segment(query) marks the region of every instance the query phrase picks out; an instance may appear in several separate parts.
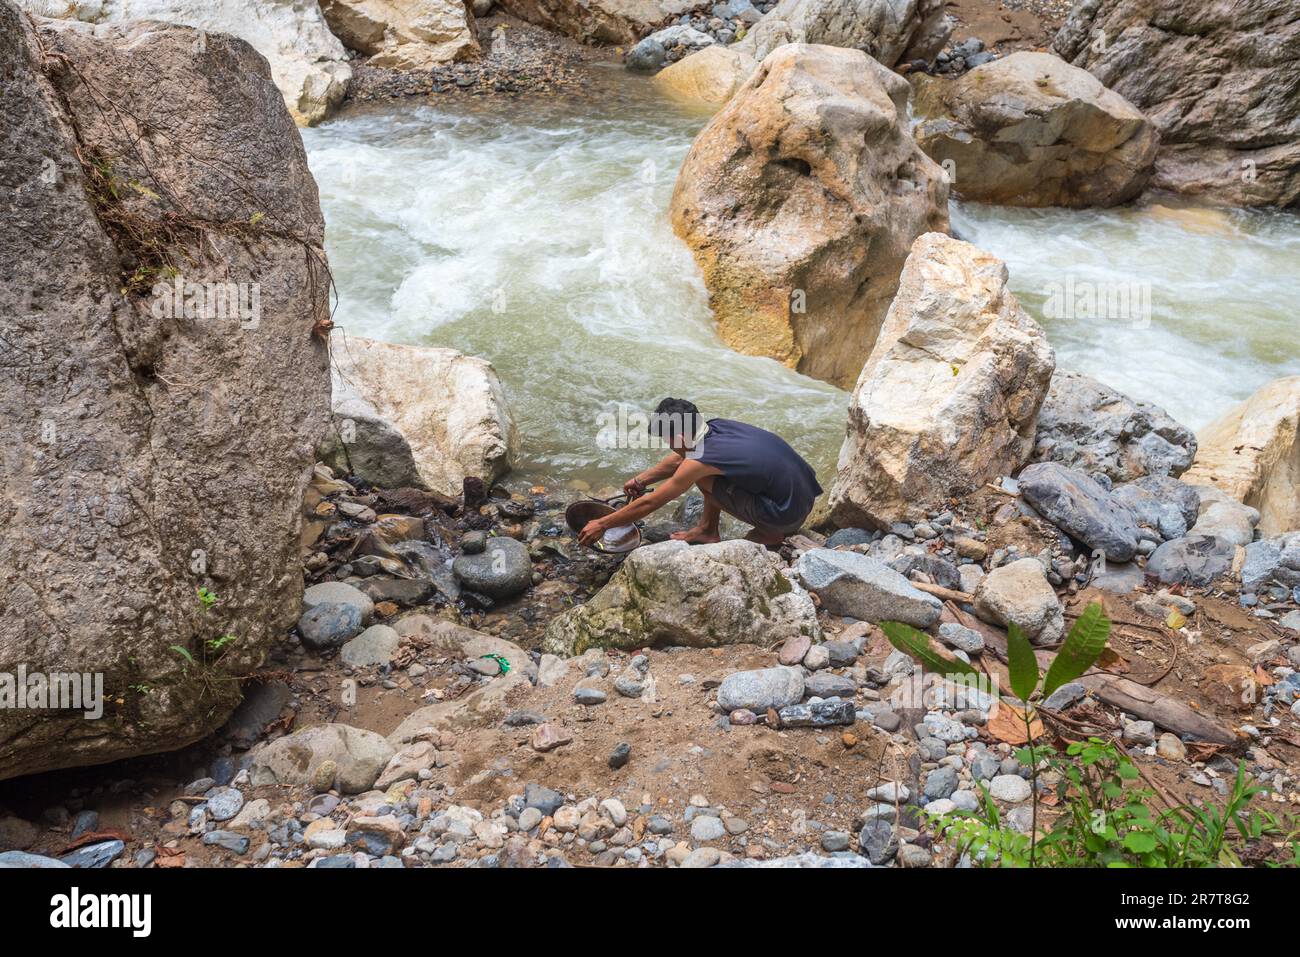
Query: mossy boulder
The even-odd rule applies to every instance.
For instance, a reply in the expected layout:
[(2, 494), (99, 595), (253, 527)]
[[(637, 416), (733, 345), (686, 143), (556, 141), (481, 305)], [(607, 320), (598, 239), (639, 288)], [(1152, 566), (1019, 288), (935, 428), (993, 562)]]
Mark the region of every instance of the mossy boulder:
[(820, 639), (815, 607), (807, 591), (786, 577), (781, 559), (754, 542), (737, 540), (694, 546), (676, 540), (643, 547), (631, 553), (607, 586), (588, 602), (555, 619), (547, 630), (542, 650), (556, 655), (577, 655), (593, 647), (632, 649), (655, 645), (710, 647), (746, 642), (768, 645), (800, 633)]

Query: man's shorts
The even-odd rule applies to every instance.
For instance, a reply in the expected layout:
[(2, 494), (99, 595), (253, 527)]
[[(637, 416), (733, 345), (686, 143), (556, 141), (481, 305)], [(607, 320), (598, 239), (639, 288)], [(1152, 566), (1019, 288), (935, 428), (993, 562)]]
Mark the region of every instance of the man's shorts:
[(746, 523), (762, 529), (788, 535), (798, 531), (802, 526), (812, 508), (798, 515), (781, 514), (770, 499), (750, 492), (723, 476), (719, 475), (714, 477), (710, 494), (723, 510)]

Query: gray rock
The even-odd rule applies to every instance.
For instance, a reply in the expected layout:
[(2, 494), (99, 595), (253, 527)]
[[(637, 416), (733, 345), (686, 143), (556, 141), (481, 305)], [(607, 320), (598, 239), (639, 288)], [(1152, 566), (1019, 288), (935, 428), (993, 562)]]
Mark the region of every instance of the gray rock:
[(564, 803), (564, 796), (556, 791), (530, 782), (525, 788), (524, 795), (525, 806), (537, 809), (545, 816), (552, 816)]
[(1022, 471), (1019, 478), (1022, 495), (1044, 518), (1094, 550), (1102, 550), (1109, 561), (1129, 561), (1137, 552), (1138, 531), (1136, 518), (1130, 509), (1113, 499), (1107, 490), (1087, 475), (1052, 462), (1031, 465)]
[(1007, 803), (1019, 803), (1028, 799), (1032, 793), (1030, 783), (1018, 775), (1002, 774), (991, 779), (988, 784), (990, 793), (994, 799)]
[(84, 846), (62, 857), (61, 861), (69, 867), (95, 869), (107, 867), (125, 851), (125, 843), (120, 840), (108, 840)]
[(1135, 483), (1116, 486), (1111, 494), (1113, 500), (1127, 506), (1138, 519), (1139, 524), (1155, 531), (1165, 540), (1179, 538), (1186, 534), (1188, 526), (1178, 502), (1162, 501), (1157, 495)]
[(1086, 697), (1087, 691), (1084, 685), (1078, 682), (1070, 682), (1056, 689), (1044, 702), (1044, 707), (1054, 711), (1059, 711), (1071, 706)]
[(217, 788), (208, 794), (206, 801), (208, 814), (217, 822), (223, 822), (234, 818), (244, 806), (244, 796), (239, 790), (229, 787)]
[(1234, 545), (1245, 546), (1253, 540), (1255, 527), (1261, 518), (1258, 510), (1228, 498), (1216, 490), (1204, 489), (1202, 496), (1202, 504), (1197, 520), (1190, 530), (1189, 535), (1218, 537)]
[(356, 605), (327, 602), (317, 605), (304, 613), (298, 621), (298, 630), (304, 645), (313, 650), (320, 651), (338, 648), (362, 630), (362, 616)]
[(1037, 559), (1025, 558), (994, 569), (983, 579), (972, 597), (973, 607), (983, 620), (1000, 625), (1017, 624), (1034, 644), (1051, 644), (1059, 640), (1064, 632), (1064, 616), (1062, 606)]
[(942, 766), (930, 772), (926, 779), (924, 787), (924, 793), (927, 798), (934, 800), (948, 798), (958, 787), (958, 771), (950, 766)]
[(667, 63), (667, 52), (663, 44), (650, 35), (638, 42), (627, 54), (624, 61), (626, 67), (636, 72), (655, 73)]
[(851, 678), (824, 671), (812, 675), (805, 680), (805, 695), (826, 698), (832, 697), (853, 698), (857, 690), (857, 683)]
[(60, 869), (72, 867), (63, 861), (41, 855), (13, 850), (0, 852), (0, 869), (33, 868)]
[(853, 724), (856, 719), (856, 711), (852, 701), (829, 700), (805, 704), (790, 705), (779, 710), (781, 727), (827, 727)]
[(927, 553), (917, 554), (910, 551), (905, 551), (889, 563), (891, 567), (910, 580), (915, 572), (924, 573), (935, 585), (956, 590), (961, 587), (961, 573), (956, 565), (940, 557)]
[(1038, 462), (1053, 462), (1086, 472), (1104, 474), (1116, 482), (1125, 482), (1149, 475), (1178, 477), (1191, 466), (1197, 446), (1194, 434), (1157, 406), (1131, 399), (1089, 377), (1057, 368), (1039, 414), (1033, 459)]
[(607, 696), (605, 692), (599, 689), (590, 687), (579, 687), (574, 690), (573, 696), (576, 703), (587, 706), (593, 706), (603, 703), (607, 700)]
[(690, 832), (693, 840), (701, 843), (718, 840), (726, 836), (726, 830), (721, 820), (714, 816), (702, 815), (694, 818), (691, 824)]
[(532, 583), (532, 563), (526, 545), (512, 538), (497, 535), (488, 540), (483, 553), (459, 556), (453, 561), (452, 572), (464, 588), (497, 599), (511, 598), (527, 589)]
[(1253, 542), (1245, 547), (1245, 559), (1242, 570), (1242, 586), (1249, 591), (1257, 591), (1264, 586), (1275, 582), (1288, 588), (1300, 587), (1300, 532), (1291, 532), (1286, 534)]
[(875, 865), (885, 864), (897, 855), (899, 843), (893, 824), (878, 820), (868, 820), (859, 834), (859, 846), (869, 861)]
[(797, 703), (803, 699), (805, 683), (802, 670), (790, 667), (771, 668), (732, 673), (725, 678), (718, 690), (717, 701), (726, 712), (745, 709), (761, 714), (770, 708), (778, 709)]
[(842, 831), (828, 830), (822, 832), (820, 842), (823, 849), (829, 852), (836, 852), (847, 851), (850, 845), (851, 835)]
[(827, 537), (824, 547), (831, 548), (847, 546), (871, 544), (875, 536), (870, 530), (859, 528), (845, 528), (837, 530)]
[(363, 667), (389, 664), (400, 645), (400, 637), (394, 629), (386, 625), (378, 624), (369, 627), (343, 645), (339, 657), (342, 662), (351, 667)]
[(372, 618), (374, 611), (374, 603), (368, 596), (352, 584), (338, 581), (317, 583), (306, 589), (303, 596), (303, 610), (310, 610), (322, 604), (340, 604), (354, 606), (360, 614), (360, 620), (364, 623)]
[(1163, 584), (1185, 584), (1202, 587), (1229, 573), (1235, 553), (1235, 547), (1231, 542), (1214, 536), (1189, 535), (1160, 545), (1149, 558), (1146, 567), (1146, 574), (1157, 577)]
[(938, 635), (941, 641), (949, 646), (962, 651), (969, 655), (980, 654), (984, 649), (985, 643), (982, 635), (977, 631), (954, 622), (949, 622), (940, 625)]
[(232, 831), (214, 830), (203, 835), (202, 843), (209, 846), (217, 846), (238, 855), (242, 855), (246, 853), (250, 845), (250, 838)]
[(332, 763), (334, 770), (334, 783), (343, 793), (354, 794), (369, 790), (396, 752), (385, 738), (373, 732), (343, 724), (335, 723), (304, 728), (274, 741), (255, 751), (250, 770), (254, 787), (272, 784), (291, 785), (316, 784), (316, 774), (323, 764)]
[(1149, 475), (1138, 479), (1133, 484), (1149, 492), (1162, 502), (1173, 504), (1178, 507), (1186, 527), (1191, 528), (1197, 520), (1200, 508), (1200, 495), (1195, 487), (1170, 476)]
[(927, 628), (940, 618), (942, 603), (936, 598), (920, 591), (899, 573), (878, 560), (854, 553), (822, 549), (812, 549), (802, 554), (793, 569), (805, 588), (818, 594), (826, 611), (874, 623), (889, 620), (901, 621), (919, 628)]

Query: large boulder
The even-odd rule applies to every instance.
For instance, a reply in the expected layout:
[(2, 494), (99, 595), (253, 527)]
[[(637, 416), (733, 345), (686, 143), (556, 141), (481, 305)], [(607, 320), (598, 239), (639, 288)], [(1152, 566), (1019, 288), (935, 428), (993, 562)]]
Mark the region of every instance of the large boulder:
[(890, 67), (920, 59), (929, 60), (942, 50), (951, 32), (953, 22), (946, 16), (944, 0), (782, 0), (733, 47), (760, 61), (784, 43), (817, 44), (860, 50), (883, 65)]
[(1024, 498), (1048, 521), (1094, 551), (1102, 552), (1108, 561), (1127, 562), (1135, 556), (1139, 537), (1137, 517), (1129, 507), (1114, 498), (1106, 488), (1086, 474), (1054, 463), (1038, 463), (1024, 468), (1019, 477), (1019, 487)]
[(689, 245), (702, 270), (721, 337), (739, 352), (772, 357), (806, 374), (849, 388), (874, 344), (913, 241), (924, 232), (947, 230), (947, 187), (943, 171), (917, 148), (908, 128), (908, 83), (858, 50), (790, 43), (775, 50), (697, 137), (678, 176), (671, 207), (674, 230)]
[[(298, 618), (303, 589), (299, 554), (300, 508), (313, 461), (312, 437), (324, 428), (328, 405), (327, 351), (312, 329), (329, 314), (321, 212), (303, 147), (263, 58), (243, 40), (212, 33), (197, 56), (195, 30), (153, 23), (104, 25), (92, 31), (78, 24), (43, 20), (38, 32), (8, 0), (0, 0), (0, 149), (5, 157), (0, 212), (0, 356), (0, 411), (10, 436), (0, 450), (0, 669), (103, 675), (104, 717), (86, 721), (80, 711), (0, 711), (0, 778), (179, 748), (219, 728), (240, 700), (239, 682)], [(201, 586), (217, 596), (210, 610), (195, 594)], [(232, 635), (216, 652), (207, 642)]]
[(1200, 432), (1198, 437), (1199, 447), (1191, 469), (1183, 476), (1186, 482), (1213, 486), (1238, 501), (1257, 509), (1260, 514), (1258, 528), (1266, 536), (1300, 529), (1300, 375), (1272, 381)]
[(646, 546), (631, 552), (611, 581), (589, 601), (556, 618), (547, 629), (542, 648), (550, 654), (574, 656), (594, 647), (633, 649), (659, 644), (700, 647), (712, 647), (736, 643), (752, 643), (765, 646), (799, 633), (816, 640), (821, 636), (814, 605), (808, 593), (784, 574), (782, 561), (759, 544), (740, 539), (695, 546), (677, 540)]
[(937, 621), (943, 610), (942, 603), (935, 597), (919, 590), (900, 573), (877, 559), (853, 552), (819, 548), (804, 551), (793, 568), (803, 586), (816, 593), (822, 607), (831, 614), (872, 622), (899, 621), (921, 628), (928, 628)]
[(915, 132), (920, 147), (949, 170), (955, 190), (963, 199), (1013, 206), (1107, 207), (1127, 202), (1140, 194), (1151, 176), (1159, 139), (1152, 123), (1127, 101), (1086, 72), (1051, 54), (1023, 51), (983, 64), (954, 80), (926, 76), (919, 80), (917, 109), (925, 118)]
[(633, 44), (667, 22), (700, 6), (695, 0), (497, 0), (497, 6), (510, 14), (553, 31), (573, 37), (586, 43), (601, 44)]
[(1032, 460), (1049, 461), (1092, 474), (1104, 474), (1114, 482), (1128, 482), (1146, 476), (1166, 476), (1176, 478), (1188, 470), (1198, 450), (1195, 435), (1154, 404), (1134, 400), (1083, 374), (1057, 369), (1040, 412)]
[(301, 125), (312, 125), (324, 119), (342, 101), (352, 74), (342, 42), (332, 33), (314, 0), (103, 0), (18, 0), (20, 5), (41, 16), (103, 24), (137, 20), (152, 20), (193, 27), (200, 31), (193, 39), (196, 62), (208, 57), (207, 44), (210, 34), (228, 34), (245, 40), (270, 63), (271, 73), (291, 116)]
[(870, 357), (862, 370), (850, 402), (849, 426), (829, 500), (833, 522), (842, 527), (871, 526), (885, 529), (894, 521), (916, 519), (953, 497), (968, 494), (990, 480), (1020, 468), (1032, 449), (1038, 412), (1053, 373), (1055, 358), (1042, 330), (1008, 290), (1008, 270), (998, 258), (964, 242), (934, 232), (918, 239), (903, 271), (901, 285)]
[(401, 70), (427, 70), (439, 64), (476, 58), (481, 52), (471, 15), (462, 0), (321, 0), (320, 8), (331, 31), (349, 48), (370, 56), (370, 65)]
[(333, 339), (333, 417), (319, 449), (322, 460), (346, 473), (354, 474), (382, 487), (416, 487), (451, 496), (460, 495), (465, 477), (476, 477), (489, 484), (511, 469), (520, 441), (499, 378), (489, 362), (451, 349), (391, 344), (335, 332)]
[(1297, 50), (1300, 46), (1300, 23), (1294, 0), (1256, 0), (1208, 3), (1204, 0), (1079, 0), (1055, 41), (1055, 49), (1074, 65), (1088, 69), (1104, 84), (1131, 102), (1156, 124), (1162, 140), (1152, 185), (1234, 205), (1294, 206), (1300, 199), (1300, 84), (1296, 83)]

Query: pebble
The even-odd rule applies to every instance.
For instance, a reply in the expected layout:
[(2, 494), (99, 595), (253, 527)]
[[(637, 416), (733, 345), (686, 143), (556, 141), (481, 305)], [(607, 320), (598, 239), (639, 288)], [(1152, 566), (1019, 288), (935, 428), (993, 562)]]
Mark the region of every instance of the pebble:
[(1008, 803), (1021, 803), (1031, 796), (1031, 787), (1028, 781), (1016, 774), (1001, 774), (989, 780), (989, 791), (994, 799)]
[(699, 815), (692, 822), (690, 831), (692, 839), (697, 842), (702, 843), (722, 839), (726, 834), (726, 830), (721, 820), (717, 817), (705, 815)]
[(631, 748), (629, 743), (619, 743), (609, 755), (608, 762), (609, 769), (617, 770), (625, 766), (630, 759)]
[(219, 822), (223, 822), (235, 817), (244, 806), (244, 796), (236, 789), (228, 787), (223, 787), (210, 792), (207, 797), (207, 810), (212, 819)]

